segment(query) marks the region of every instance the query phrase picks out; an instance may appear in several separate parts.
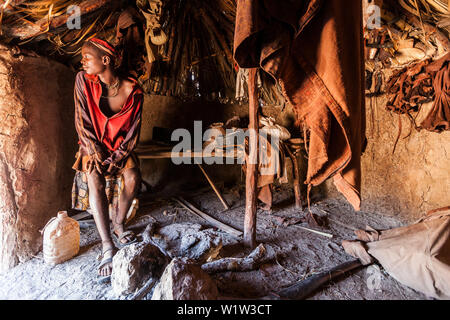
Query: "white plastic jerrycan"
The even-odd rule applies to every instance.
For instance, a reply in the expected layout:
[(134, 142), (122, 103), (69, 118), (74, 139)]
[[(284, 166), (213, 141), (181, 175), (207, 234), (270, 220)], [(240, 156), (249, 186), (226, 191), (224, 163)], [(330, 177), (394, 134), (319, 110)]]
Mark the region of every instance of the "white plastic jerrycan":
[(67, 211), (59, 211), (57, 217), (53, 217), (44, 228), (43, 233), (43, 251), (44, 261), (49, 264), (55, 265), (70, 259), (79, 253), (80, 245), (80, 228), (78, 222), (67, 215)]

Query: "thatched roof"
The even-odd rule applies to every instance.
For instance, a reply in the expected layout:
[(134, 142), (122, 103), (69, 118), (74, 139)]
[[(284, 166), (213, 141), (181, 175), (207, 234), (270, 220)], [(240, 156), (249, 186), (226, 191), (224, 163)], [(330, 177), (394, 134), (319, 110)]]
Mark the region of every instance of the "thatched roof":
[[(0, 22), (1, 30), (0, 41), (47, 56), (71, 66), (76, 70), (80, 67), (80, 49), (84, 41), (94, 36), (104, 38), (114, 43), (117, 39), (117, 27), (121, 14), (127, 9), (134, 13), (135, 27), (134, 34), (130, 31), (128, 40), (120, 44), (133, 52), (125, 59), (134, 64), (132, 68), (147, 93), (170, 95), (188, 99), (213, 99), (222, 102), (233, 102), (235, 97), (236, 75), (232, 53), (236, 0), (140, 0), (134, 1), (118, 0), (0, 0), (1, 11)], [(415, 37), (429, 46), (431, 40), (426, 37), (437, 30), (448, 42), (449, 23), (448, 4), (446, 0), (403, 0), (399, 1), (384, 1), (386, 11), (383, 16), (384, 24), (391, 28), (392, 41), (400, 33), (404, 39), (405, 33), (401, 26), (409, 25), (408, 36)], [(145, 33), (147, 22), (143, 13), (150, 11), (150, 4), (162, 4), (159, 20), (162, 31), (167, 35), (168, 41), (160, 45), (145, 42)], [(262, 96), (266, 104), (279, 104), (283, 99), (275, 83), (263, 74)], [(74, 11), (68, 11), (71, 5), (77, 5), (81, 16), (79, 29), (69, 29), (68, 25), (73, 22)], [(148, 55), (154, 55), (154, 60)]]
[(442, 56), (450, 50), (449, 34), (450, 30), (450, 17), (447, 0), (377, 0), (383, 3), (381, 14), (382, 22), (380, 28), (371, 29), (365, 28), (366, 52), (366, 61), (367, 85), (375, 95), (384, 94), (381, 74), (385, 74), (388, 69), (400, 69), (413, 63), (427, 59), (436, 59)]
[[(147, 93), (171, 95), (190, 100), (199, 98), (227, 103), (234, 102), (237, 71), (234, 66), (232, 52), (235, 12), (236, 5), (235, 0), (171, 0), (163, 1), (159, 20), (162, 30), (168, 36), (168, 41), (161, 45), (155, 45), (149, 41), (148, 49), (145, 42), (146, 19), (139, 7), (148, 9), (151, 1), (143, 0), (132, 1), (116, 0), (41, 0), (35, 1), (12, 0), (4, 2), (2, 10), (0, 41), (39, 53), (69, 65), (76, 70), (80, 68), (80, 53), (83, 42), (94, 36), (106, 39), (115, 43), (120, 15), (126, 10), (130, 10), (135, 20), (134, 41), (122, 44), (132, 50), (133, 69)], [(265, 101), (275, 105), (281, 99), (281, 94), (269, 79), (265, 79), (264, 92)], [(68, 23), (73, 23), (73, 11), (68, 11), (71, 5), (78, 5), (81, 13), (81, 29), (68, 29)], [(155, 56), (155, 60), (149, 59), (149, 50)]]

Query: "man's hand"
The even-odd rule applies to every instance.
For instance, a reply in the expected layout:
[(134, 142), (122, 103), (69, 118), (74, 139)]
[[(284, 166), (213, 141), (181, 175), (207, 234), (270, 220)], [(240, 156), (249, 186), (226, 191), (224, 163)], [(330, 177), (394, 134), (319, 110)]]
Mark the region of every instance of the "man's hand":
[(109, 175), (113, 175), (117, 172), (119, 168), (112, 163), (110, 163), (106, 171)]
[(102, 166), (101, 162), (100, 162), (95, 159), (92, 159), (88, 161), (87, 165), (88, 173), (90, 174), (95, 170), (100, 174), (102, 175), (104, 170), (103, 166)]

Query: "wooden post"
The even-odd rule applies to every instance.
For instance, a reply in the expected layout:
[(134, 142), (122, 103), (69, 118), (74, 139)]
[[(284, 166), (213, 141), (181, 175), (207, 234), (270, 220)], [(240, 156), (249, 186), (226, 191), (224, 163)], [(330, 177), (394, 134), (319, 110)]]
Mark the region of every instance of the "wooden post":
[(300, 179), (300, 173), (296, 155), (295, 156), (295, 152), (292, 152), (289, 145), (285, 145), (285, 150), (287, 151), (288, 155), (292, 162), (293, 176), (294, 180), (293, 183), (295, 198), (295, 207), (298, 209), (303, 209), (302, 203), (301, 200)]
[(256, 248), (256, 223), (257, 201), (257, 188), (258, 166), (258, 134), (259, 130), (258, 107), (258, 101), (256, 84), (257, 68), (250, 68), (249, 71), (248, 85), (249, 103), (249, 152), (246, 171), (246, 200), (244, 224), (244, 245), (252, 248)]

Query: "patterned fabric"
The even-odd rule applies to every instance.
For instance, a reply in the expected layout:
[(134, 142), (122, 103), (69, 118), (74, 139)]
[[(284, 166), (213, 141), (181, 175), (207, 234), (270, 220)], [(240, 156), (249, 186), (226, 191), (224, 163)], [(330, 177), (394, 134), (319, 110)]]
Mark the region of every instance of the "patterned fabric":
[(91, 43), (94, 45), (98, 48), (111, 56), (115, 58), (117, 57), (117, 53), (115, 49), (111, 44), (106, 41), (96, 38), (91, 38), (91, 39), (87, 41)]
[[(89, 199), (89, 193), (87, 179), (87, 173), (80, 171), (76, 171), (73, 184), (72, 191), (72, 209), (84, 211), (90, 210)], [(122, 174), (117, 176), (109, 176), (105, 177), (106, 183), (105, 190), (108, 201), (109, 207), (109, 211), (113, 210), (117, 213), (120, 196), (123, 189), (123, 178)]]
[[(76, 156), (76, 161), (72, 168), (76, 171), (72, 189), (72, 209), (86, 211), (90, 209), (89, 202), (89, 195), (87, 177), (86, 170), (87, 172), (86, 164), (89, 156), (83, 156), (78, 152)], [(117, 174), (112, 176), (105, 176), (106, 185), (105, 190), (107, 196), (109, 207), (109, 211), (117, 212), (120, 195), (124, 186), (122, 173), (127, 169), (134, 168), (139, 168), (139, 160), (136, 154), (133, 151), (130, 156), (126, 160), (123, 169), (119, 170)]]

